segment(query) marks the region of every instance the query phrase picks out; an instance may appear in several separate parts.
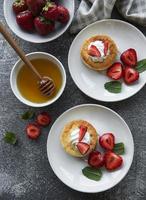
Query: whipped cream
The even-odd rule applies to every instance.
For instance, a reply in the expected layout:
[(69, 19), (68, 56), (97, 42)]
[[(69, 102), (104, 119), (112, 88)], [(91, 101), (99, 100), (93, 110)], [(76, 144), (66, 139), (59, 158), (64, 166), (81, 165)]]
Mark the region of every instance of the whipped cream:
[[(79, 134), (80, 130), (81, 129), (77, 128), (73, 130), (70, 135), (70, 140), (72, 144), (76, 146), (76, 145), (79, 141)], [(84, 138), (80, 141), (87, 144), (90, 144), (90, 136), (89, 132), (86, 132)]]
[(88, 47), (88, 51), (90, 49), (91, 45), (95, 46), (99, 51), (101, 55), (100, 57), (92, 56), (90, 56), (93, 62), (103, 62), (105, 58), (109, 55), (109, 50), (108, 48), (107, 55), (104, 55), (104, 42), (100, 40), (96, 40), (98, 41), (91, 42), (89, 46)]

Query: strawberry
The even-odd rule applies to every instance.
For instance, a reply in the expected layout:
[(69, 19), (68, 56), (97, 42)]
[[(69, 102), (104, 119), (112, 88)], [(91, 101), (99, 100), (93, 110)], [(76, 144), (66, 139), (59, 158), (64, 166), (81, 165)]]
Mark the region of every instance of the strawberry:
[(42, 10), (42, 9), (44, 6), (46, 2), (46, 0), (26, 0), (27, 5), (29, 9), (33, 14), (35, 16), (39, 15)]
[(44, 8), (43, 9), (42, 15), (47, 19), (49, 19), (55, 21), (57, 20), (59, 15), (58, 10), (58, 9), (57, 5), (53, 2), (49, 2), (51, 1), (47, 2)]
[(69, 20), (69, 13), (68, 9), (63, 6), (58, 6), (58, 21), (63, 24), (66, 24)]
[(51, 20), (46, 20), (43, 16), (39, 16), (34, 19), (34, 24), (35, 28), (40, 35), (46, 35), (50, 32), (54, 31), (55, 27), (55, 26), (54, 22), (50, 21)]
[(135, 50), (136, 49), (129, 48), (131, 49), (128, 49), (122, 53), (120, 58), (122, 62), (126, 65), (133, 67), (137, 65), (137, 54)]
[(79, 151), (82, 155), (85, 155), (88, 151), (90, 147), (87, 143), (79, 142), (77, 145), (77, 147)]
[(107, 76), (115, 80), (116, 80), (120, 79), (123, 75), (123, 67), (121, 63), (119, 62), (117, 62), (113, 64), (107, 71)]
[(17, 14), (23, 11), (27, 10), (27, 8), (28, 8), (25, 0), (15, 0), (12, 5), (13, 10), (15, 14)]
[(113, 134), (111, 133), (107, 133), (103, 134), (101, 137), (100, 135), (99, 141), (99, 145), (100, 143), (101, 147), (107, 150), (112, 150), (114, 148), (115, 142), (115, 138)]
[(33, 139), (37, 139), (39, 136), (41, 132), (40, 127), (35, 123), (29, 123), (26, 128), (26, 133), (29, 138)]
[(100, 51), (95, 47), (97, 46), (91, 45), (88, 51), (88, 53), (89, 55), (95, 57), (93, 56), (97, 57), (100, 57), (101, 55)]
[(106, 57), (108, 50), (108, 42), (106, 40), (104, 43), (104, 54)]
[(94, 151), (90, 153), (88, 159), (88, 163), (91, 167), (98, 168), (102, 167), (104, 164), (104, 157), (101, 153), (97, 151)]
[(31, 11), (27, 10), (24, 11), (19, 13), (16, 17), (17, 24), (24, 30), (29, 32), (32, 31), (33, 31), (34, 27), (33, 20), (33, 16)]
[(41, 112), (43, 113), (38, 114), (37, 119), (37, 123), (42, 126), (46, 126), (50, 124), (51, 120), (51, 119), (50, 115), (46, 112)]
[(130, 84), (138, 80), (139, 78), (139, 72), (135, 70), (135, 69), (128, 66), (126, 66), (124, 72), (124, 81), (128, 84)]
[(82, 125), (80, 126), (79, 137), (79, 142), (84, 138), (85, 134), (87, 131), (87, 127)]
[(109, 152), (106, 152), (104, 156), (105, 162), (105, 166), (107, 170), (114, 170), (118, 168), (122, 165), (123, 161), (122, 157), (118, 155), (111, 151), (107, 151)]

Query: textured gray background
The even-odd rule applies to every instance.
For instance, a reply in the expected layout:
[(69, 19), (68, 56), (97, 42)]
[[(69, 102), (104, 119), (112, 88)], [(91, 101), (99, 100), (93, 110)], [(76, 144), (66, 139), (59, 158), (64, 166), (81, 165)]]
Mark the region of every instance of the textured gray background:
[[(25, 122), (20, 120), (20, 114), (27, 110), (29, 108), (17, 100), (10, 89), (9, 78), (12, 67), (18, 58), (14, 51), (7, 44), (0, 34), (0, 200), (88, 200), (141, 200), (146, 199), (146, 122), (146, 102), (145, 98), (146, 90), (145, 86), (140, 92), (130, 99), (117, 103), (104, 103), (93, 100), (84, 95), (74, 84), (68, 71), (67, 60), (68, 51), (71, 43), (74, 38), (67, 31), (63, 36), (52, 42), (45, 44), (31, 44), (17, 38), (20, 45), (24, 50), (27, 53), (35, 51), (41, 51), (48, 52), (54, 55), (64, 64), (67, 74), (67, 83), (65, 91), (59, 100), (51, 106), (47, 107), (46, 109), (52, 116), (54, 122), (59, 115), (67, 109), (73, 106), (84, 103), (98, 103), (110, 107), (121, 115), (127, 122), (133, 134), (135, 145), (135, 152), (133, 164), (127, 176), (117, 186), (110, 190), (99, 194), (85, 194), (77, 192), (69, 188), (60, 181), (55, 175), (50, 167), (47, 157), (46, 150), (46, 143), (48, 132), (50, 127), (45, 129), (38, 141), (32, 141), (27, 138), (24, 132)], [(18, 145), (14, 146), (4, 143), (3, 136), (6, 130), (16, 132), (19, 140)], [(0, 18), (5, 24), (2, 8), (2, 0), (0, 0)], [(118, 14), (116, 10), (114, 10), (112, 17), (122, 19)], [(143, 32), (146, 36), (146, 31), (142, 27), (137, 27)], [(135, 39), (131, 37), (130, 39)]]

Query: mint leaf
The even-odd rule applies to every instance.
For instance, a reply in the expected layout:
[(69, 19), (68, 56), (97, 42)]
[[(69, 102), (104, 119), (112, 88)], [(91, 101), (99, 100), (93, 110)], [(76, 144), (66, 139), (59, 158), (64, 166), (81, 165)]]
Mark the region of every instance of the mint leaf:
[(136, 70), (140, 73), (144, 72), (146, 69), (146, 59), (145, 59), (138, 61), (136, 68)]
[(30, 110), (21, 115), (21, 118), (24, 120), (32, 119), (33, 118), (35, 114), (34, 111)]
[(118, 143), (116, 144), (115, 145), (113, 150), (116, 154), (120, 155), (122, 155), (126, 152), (125, 151), (124, 143)]
[(122, 89), (122, 83), (119, 81), (112, 81), (108, 82), (104, 84), (104, 88), (110, 92), (111, 93), (120, 93)]
[(95, 181), (99, 181), (101, 179), (102, 175), (102, 171), (100, 169), (96, 169), (91, 167), (86, 167), (83, 169), (82, 170), (83, 175), (90, 179)]
[(4, 138), (4, 140), (5, 142), (13, 145), (16, 144), (17, 140), (16, 135), (14, 133), (10, 132), (6, 132)]

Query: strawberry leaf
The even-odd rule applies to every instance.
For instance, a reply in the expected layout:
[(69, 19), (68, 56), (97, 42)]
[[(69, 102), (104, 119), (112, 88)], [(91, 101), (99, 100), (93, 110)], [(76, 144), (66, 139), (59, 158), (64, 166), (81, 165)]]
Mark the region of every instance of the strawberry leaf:
[(116, 154), (120, 155), (122, 155), (126, 152), (125, 151), (124, 143), (118, 143), (116, 144), (115, 145), (113, 150)]
[(35, 114), (34, 111), (30, 110), (21, 115), (21, 118), (24, 120), (32, 119), (33, 118)]
[(135, 69), (140, 73), (144, 72), (145, 70), (146, 72), (146, 59), (142, 59), (144, 60), (140, 60), (137, 64), (136, 68)]
[(14, 145), (16, 144), (17, 140), (16, 135), (14, 133), (10, 132), (6, 132), (4, 137), (4, 141), (7, 143)]
[(96, 169), (91, 167), (86, 167), (83, 169), (82, 170), (83, 175), (90, 179), (95, 181), (99, 181), (101, 179), (102, 175), (102, 171), (100, 169)]
[(104, 84), (104, 88), (110, 92), (111, 93), (120, 93), (122, 89), (122, 83), (119, 81), (112, 81), (108, 82)]

